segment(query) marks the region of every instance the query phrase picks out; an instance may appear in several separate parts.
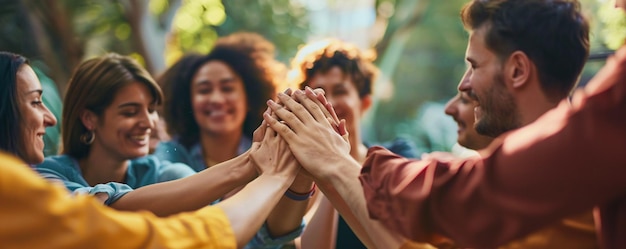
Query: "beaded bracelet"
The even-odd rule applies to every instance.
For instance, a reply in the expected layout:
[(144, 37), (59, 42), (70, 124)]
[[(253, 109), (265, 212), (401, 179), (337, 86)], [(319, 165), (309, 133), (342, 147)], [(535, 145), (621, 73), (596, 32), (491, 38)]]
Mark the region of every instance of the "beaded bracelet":
[(284, 195), (289, 198), (295, 201), (303, 201), (307, 200), (315, 193), (316, 189), (316, 184), (314, 183), (312, 188), (311, 189), (311, 190), (306, 193), (298, 193), (288, 189), (287, 190)]

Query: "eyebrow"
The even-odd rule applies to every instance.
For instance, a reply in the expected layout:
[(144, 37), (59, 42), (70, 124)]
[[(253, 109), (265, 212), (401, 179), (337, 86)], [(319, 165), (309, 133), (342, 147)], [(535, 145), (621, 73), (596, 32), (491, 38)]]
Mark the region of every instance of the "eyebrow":
[(201, 80), (196, 82), (191, 83), (193, 84), (191, 85), (203, 85), (211, 83), (207, 80), (205, 79), (203, 79)]
[(41, 95), (43, 94), (43, 90), (41, 89), (35, 89), (37, 90), (32, 90), (27, 92), (26, 95), (28, 95), (34, 93), (39, 93), (37, 94)]
[[(231, 83), (235, 81), (235, 78), (233, 77), (229, 77), (231, 78), (227, 78), (219, 79), (219, 84)], [(211, 81), (207, 80), (208, 79), (203, 79), (203, 80), (193, 83), (193, 85), (200, 85), (211, 84)]]
[(128, 102), (130, 103), (125, 103), (118, 105), (118, 109), (119, 109), (127, 107), (140, 107), (141, 105), (141, 104), (134, 102)]
[(231, 83), (235, 81), (235, 78), (233, 77), (229, 77), (231, 78), (226, 78), (220, 79), (220, 81), (218, 82), (223, 83)]

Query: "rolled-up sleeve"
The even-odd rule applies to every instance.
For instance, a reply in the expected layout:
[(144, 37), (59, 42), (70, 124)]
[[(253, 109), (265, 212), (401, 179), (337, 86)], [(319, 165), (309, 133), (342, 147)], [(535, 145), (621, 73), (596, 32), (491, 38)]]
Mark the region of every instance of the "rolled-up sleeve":
[(483, 247), (492, 247), (522, 236), (559, 219), (590, 209), (595, 205), (626, 195), (626, 158), (623, 154), (626, 146), (626, 50), (622, 49), (584, 90), (577, 91), (571, 104), (565, 101), (530, 125), (504, 135), (493, 143), (480, 157), (448, 162), (406, 160), (382, 148), (371, 148), (360, 177), (371, 217), (378, 219), (389, 228), (413, 240), (426, 241), (435, 233), (451, 238), (460, 246)]
[(110, 182), (105, 184), (98, 184), (92, 187), (87, 184), (81, 177), (79, 172), (75, 171), (70, 167), (61, 165), (51, 160), (49, 160), (36, 167), (36, 171), (44, 178), (52, 182), (62, 183), (70, 192), (77, 194), (83, 193), (84, 194), (94, 195), (100, 193), (104, 193), (108, 196), (104, 203), (106, 205), (110, 205), (129, 192), (134, 190), (126, 184), (114, 182)]

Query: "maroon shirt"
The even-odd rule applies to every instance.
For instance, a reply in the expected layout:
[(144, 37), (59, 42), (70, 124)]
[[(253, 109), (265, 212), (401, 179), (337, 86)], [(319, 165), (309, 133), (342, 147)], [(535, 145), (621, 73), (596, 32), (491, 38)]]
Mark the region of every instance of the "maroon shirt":
[(552, 224), (558, 220), (599, 206), (601, 241), (606, 248), (626, 248), (626, 47), (617, 51), (616, 55), (609, 59), (606, 65), (585, 88), (576, 92), (571, 104), (564, 101), (533, 123), (500, 137), (479, 157), (448, 162), (430, 160), (422, 161), (408, 160), (379, 147), (370, 149), (360, 177), (371, 217), (379, 220), (390, 229), (414, 240), (427, 242), (434, 235), (441, 235), (453, 239), (458, 246), (493, 247), (523, 236), (546, 225)]

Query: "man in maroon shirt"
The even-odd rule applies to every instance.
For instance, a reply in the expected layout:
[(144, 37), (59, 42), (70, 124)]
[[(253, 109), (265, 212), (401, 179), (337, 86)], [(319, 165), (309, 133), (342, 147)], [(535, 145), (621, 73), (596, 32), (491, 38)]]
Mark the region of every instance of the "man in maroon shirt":
[[(324, 118), (319, 106), (302, 94), (296, 94), (297, 103), (285, 95), (278, 96), (288, 109), (269, 101), (270, 107), (289, 127), (266, 115), (266, 120), (288, 142), (293, 153), (306, 169), (317, 178), (317, 182), (341, 213), (353, 216), (373, 236), (380, 228), (380, 222), (389, 230), (383, 236), (392, 237), (397, 233), (412, 240), (429, 242), (438, 235), (449, 237), (461, 246), (482, 247), (493, 247), (522, 236), (564, 217), (584, 211), (598, 204), (603, 245), (608, 248), (626, 248), (626, 180), (626, 157), (621, 156), (626, 146), (626, 48), (621, 48), (585, 89), (575, 92), (572, 103), (561, 101), (558, 107), (526, 126), (502, 136), (492, 144), (482, 158), (447, 161), (428, 160), (422, 161), (409, 161), (380, 148), (371, 149), (360, 178), (363, 186), (358, 186), (359, 165), (348, 156), (346, 142), (334, 132), (336, 128)], [(503, 70), (507, 77), (519, 77), (524, 65)], [(365, 204), (371, 217), (378, 220), (368, 219)], [(623, 7), (624, 1), (620, 0), (617, 5)], [(518, 87), (513, 81), (509, 87)]]

